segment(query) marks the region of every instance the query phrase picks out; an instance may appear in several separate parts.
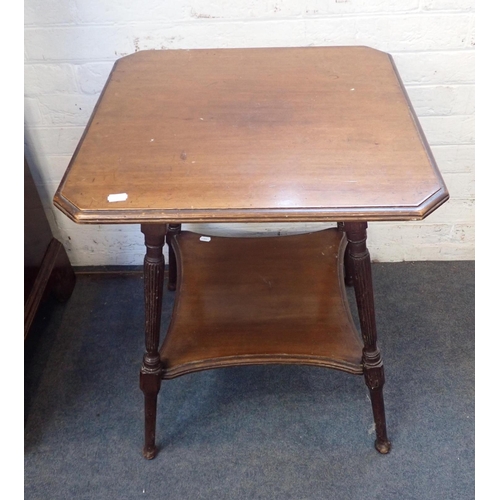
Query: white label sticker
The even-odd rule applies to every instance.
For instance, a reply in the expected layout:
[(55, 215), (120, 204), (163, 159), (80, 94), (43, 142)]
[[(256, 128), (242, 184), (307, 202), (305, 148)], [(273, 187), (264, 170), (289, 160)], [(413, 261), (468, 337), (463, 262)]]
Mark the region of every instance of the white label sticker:
[(200, 241), (206, 242), (210, 242), (211, 241), (211, 237), (205, 236), (201, 236), (200, 239)]
[(127, 200), (128, 196), (127, 193), (119, 193), (117, 194), (109, 194), (107, 198), (108, 202), (116, 202), (123, 201)]

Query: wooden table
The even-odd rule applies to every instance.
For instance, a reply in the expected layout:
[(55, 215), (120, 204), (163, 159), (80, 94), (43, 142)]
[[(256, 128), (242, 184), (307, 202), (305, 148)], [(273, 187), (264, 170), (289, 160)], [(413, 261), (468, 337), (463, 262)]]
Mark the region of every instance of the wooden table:
[[(364, 376), (370, 393), (376, 429), (376, 449), (383, 454), (391, 450), (386, 430), (383, 396), (384, 370), (377, 342), (370, 261), (366, 243), (367, 221), (421, 220), (449, 198), (446, 189), (390, 55), (365, 47), (291, 48), (144, 51), (118, 59), (54, 199), (54, 204), (75, 222), (90, 224), (141, 224), (147, 250), (144, 263), (146, 349), (140, 374), (140, 385), (145, 397), (145, 458), (155, 457), (156, 400), (162, 380), (200, 370), (239, 365), (288, 363), (322, 366)], [(338, 222), (337, 227), (307, 234), (258, 238), (211, 237), (180, 230), (183, 222)], [(165, 339), (160, 345), (160, 319), (162, 303), (165, 240), (169, 248), (168, 288), (176, 291), (174, 311)], [(344, 283), (354, 284), (361, 330), (359, 335), (347, 304)]]

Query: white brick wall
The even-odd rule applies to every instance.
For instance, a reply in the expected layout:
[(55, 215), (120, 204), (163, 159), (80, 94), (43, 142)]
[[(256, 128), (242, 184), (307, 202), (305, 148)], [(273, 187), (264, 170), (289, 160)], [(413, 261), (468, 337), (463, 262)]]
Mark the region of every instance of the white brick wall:
[[(373, 259), (377, 261), (474, 259), (474, 4), (473, 0), (194, 0), (190, 2), (155, 0), (132, 1), (80, 0), (25, 0), (25, 107), (26, 151), (53, 230), (65, 245), (74, 265), (133, 265), (143, 263), (143, 241), (138, 226), (77, 226), (52, 207), (52, 197), (74, 151), (114, 61), (120, 57), (142, 49), (332, 45), (367, 45), (392, 54), (451, 194), (451, 201), (420, 223), (373, 223), (368, 235)], [(285, 233), (325, 226), (308, 224), (294, 225), (231, 225), (232, 232)], [(228, 225), (192, 225), (190, 229), (217, 234), (228, 234)]]

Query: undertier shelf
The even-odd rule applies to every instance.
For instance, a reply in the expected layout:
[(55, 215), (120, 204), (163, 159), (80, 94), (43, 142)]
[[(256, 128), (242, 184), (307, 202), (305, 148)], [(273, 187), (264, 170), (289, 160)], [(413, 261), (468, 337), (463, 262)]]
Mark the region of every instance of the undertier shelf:
[(303, 364), (333, 368), (356, 374), (362, 374), (362, 342), (352, 319), (345, 292), (343, 273), (343, 259), (346, 243), (342, 232), (334, 228), (307, 234), (259, 238), (208, 237), (185, 231), (173, 237), (171, 243), (176, 254), (178, 271), (176, 296), (172, 318), (160, 354), (164, 368), (163, 377), (170, 378), (196, 371), (220, 367), (259, 364)]

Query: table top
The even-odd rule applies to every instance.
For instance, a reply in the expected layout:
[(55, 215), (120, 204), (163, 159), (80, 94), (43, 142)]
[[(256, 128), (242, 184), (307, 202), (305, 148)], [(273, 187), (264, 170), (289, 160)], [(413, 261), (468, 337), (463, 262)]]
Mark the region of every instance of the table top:
[(227, 222), (255, 222), (367, 220), (421, 220), (448, 199), (448, 193), (390, 55), (367, 47), (311, 47), (301, 48), (212, 49), (144, 51), (117, 60), (81, 140), (55, 196), (54, 204), (78, 223)]

